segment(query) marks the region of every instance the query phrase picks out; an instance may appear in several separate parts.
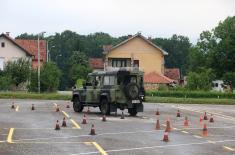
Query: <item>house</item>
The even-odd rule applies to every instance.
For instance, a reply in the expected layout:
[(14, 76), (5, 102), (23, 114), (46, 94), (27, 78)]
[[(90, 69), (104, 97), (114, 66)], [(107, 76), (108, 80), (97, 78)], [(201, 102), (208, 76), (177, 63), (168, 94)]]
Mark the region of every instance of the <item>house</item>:
[[(32, 58), (32, 67), (33, 69), (37, 69), (38, 65), (38, 40), (33, 40), (19, 39), (15, 39), (15, 42), (21, 46), (23, 48), (31, 53), (33, 57)], [(40, 53), (40, 65), (44, 64), (47, 60), (47, 45), (46, 40), (41, 40), (39, 41)]]
[(169, 84), (175, 81), (169, 78), (164, 75), (165, 71), (165, 67), (164, 65), (165, 63), (164, 56), (168, 55), (168, 53), (153, 43), (152, 43), (150, 39), (145, 38), (141, 33), (138, 33), (133, 36), (128, 36), (130, 37), (126, 40), (114, 46), (110, 45), (107, 45), (103, 47), (104, 60), (104, 68), (105, 70), (114, 69), (122, 67), (136, 67), (143, 71), (144, 71), (145, 75), (144, 76), (144, 80), (145, 84), (149, 85), (152, 84)]
[[(7, 61), (11, 61), (16, 60), (20, 58), (26, 58), (30, 59), (31, 64), (33, 69), (37, 69), (38, 65), (38, 41), (36, 40), (30, 40), (18, 39), (14, 39), (9, 36), (9, 33), (5, 34), (3, 32), (0, 36), (0, 67), (1, 71), (4, 67), (4, 65)], [(40, 59), (41, 65), (46, 62), (47, 58), (46, 40), (41, 40), (39, 41), (40, 45)]]
[(164, 74), (164, 56), (168, 54), (168, 53), (159, 47), (143, 36), (140, 33), (135, 34), (137, 35), (131, 36), (126, 40), (117, 45), (113, 46), (109, 45), (108, 46), (104, 46), (104, 50), (105, 58), (104, 57), (105, 63), (105, 67), (137, 67), (143, 70), (146, 74), (151, 72), (155, 72), (159, 73)]
[(31, 61), (32, 56), (31, 52), (25, 49), (21, 46), (13, 39), (11, 37), (10, 38), (8, 32), (7, 34), (3, 34), (3, 32), (0, 36), (0, 70), (3, 70), (4, 68), (4, 64), (9, 61), (14, 61), (20, 58), (25, 58)]
[(179, 84), (181, 79), (180, 75), (180, 71), (179, 68), (165, 68), (164, 75), (169, 78), (173, 80), (175, 80), (173, 81), (177, 84)]

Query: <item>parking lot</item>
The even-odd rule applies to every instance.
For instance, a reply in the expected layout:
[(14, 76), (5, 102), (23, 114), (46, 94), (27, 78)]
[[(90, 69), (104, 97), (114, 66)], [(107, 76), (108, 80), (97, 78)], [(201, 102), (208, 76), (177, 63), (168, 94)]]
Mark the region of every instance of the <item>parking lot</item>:
[[(113, 114), (106, 117), (107, 121), (103, 122), (98, 108), (90, 108), (90, 109), (84, 108), (83, 113), (74, 113), (71, 102), (67, 101), (28, 100), (0, 100), (0, 154), (8, 155), (37, 154), (54, 154), (83, 155), (87, 154), (118, 155), (133, 155), (172, 154), (176, 155), (201, 154), (205, 155), (218, 154), (235, 154), (235, 113), (233, 105), (201, 105), (148, 103), (144, 104), (144, 113), (138, 113), (138, 117), (131, 117), (124, 110), (125, 118), (120, 120), (121, 115), (121, 111), (118, 111), (117, 115)], [(166, 120), (170, 120), (171, 130), (168, 135), (169, 141), (167, 142), (163, 141), (163, 138), (166, 126)], [(55, 130), (56, 122), (58, 119), (61, 126), (64, 116), (68, 127), (60, 127), (60, 130)], [(206, 111), (208, 119), (200, 122), (200, 116), (204, 115)], [(90, 135), (91, 127), (94, 124), (96, 135)], [(158, 118), (160, 122), (160, 129), (156, 131), (156, 121)], [(185, 116), (187, 116), (189, 121), (189, 126), (184, 126)], [(207, 127), (208, 135), (203, 134), (203, 129), (205, 123)], [(82, 124), (82, 120), (85, 113), (87, 124)], [(213, 113), (214, 122), (210, 124), (209, 120)], [(176, 117), (177, 110), (179, 110), (181, 117)], [(10, 109), (14, 101), (15, 109)], [(35, 110), (31, 110), (32, 104), (35, 106)], [(155, 115), (158, 108), (160, 115)], [(59, 112), (55, 112), (57, 107), (59, 107)], [(70, 108), (66, 107), (70, 104)]]

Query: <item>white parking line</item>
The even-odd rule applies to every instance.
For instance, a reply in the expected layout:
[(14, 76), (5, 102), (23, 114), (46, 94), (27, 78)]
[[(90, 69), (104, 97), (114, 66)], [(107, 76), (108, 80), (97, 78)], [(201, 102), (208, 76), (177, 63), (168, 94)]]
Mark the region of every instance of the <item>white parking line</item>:
[[(179, 144), (171, 145), (164, 145), (152, 146), (140, 147), (132, 148), (128, 148), (113, 150), (103, 150), (107, 153), (114, 152), (120, 152), (129, 151), (140, 150), (151, 149), (155, 149), (159, 148), (159, 149), (171, 147), (175, 147), (188, 146), (196, 145), (211, 144), (211, 142), (206, 141), (206, 142), (190, 143)], [(83, 152), (85, 153), (73, 154), (70, 155), (80, 155), (93, 154), (97, 154), (100, 152)], [(235, 140), (223, 140), (219, 141), (213, 141), (216, 143), (233, 142), (235, 142)]]
[(188, 134), (188, 132), (186, 131), (182, 131), (180, 132)]
[(196, 138), (202, 139), (201, 138), (203, 137), (196, 135), (192, 135)]

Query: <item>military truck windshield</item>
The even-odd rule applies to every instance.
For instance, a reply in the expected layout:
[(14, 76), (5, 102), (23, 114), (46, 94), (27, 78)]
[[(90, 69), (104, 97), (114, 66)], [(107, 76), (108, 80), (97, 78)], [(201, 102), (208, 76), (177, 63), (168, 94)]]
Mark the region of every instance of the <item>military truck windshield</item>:
[(103, 81), (104, 85), (114, 85), (115, 83), (115, 76), (111, 75), (113, 76), (107, 75), (105, 76), (104, 77), (104, 83)]

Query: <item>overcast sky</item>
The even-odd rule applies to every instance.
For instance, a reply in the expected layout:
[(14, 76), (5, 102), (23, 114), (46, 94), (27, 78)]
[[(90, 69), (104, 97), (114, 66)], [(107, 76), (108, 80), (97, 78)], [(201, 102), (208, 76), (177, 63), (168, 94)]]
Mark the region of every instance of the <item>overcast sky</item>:
[(81, 34), (88, 34), (102, 31), (110, 34), (115, 37), (130, 34), (134, 34), (139, 31), (147, 37), (169, 37), (173, 34), (179, 34), (188, 36), (192, 42), (195, 42), (203, 30), (209, 30), (215, 27), (220, 21), (225, 19), (228, 16), (235, 16), (235, 0), (0, 0), (1, 7), (0, 20), (0, 33), (8, 31), (11, 32), (10, 36), (14, 37), (25, 32), (35, 34), (42, 31), (46, 31), (48, 36), (57, 32), (61, 32), (65, 30), (71, 30)]

